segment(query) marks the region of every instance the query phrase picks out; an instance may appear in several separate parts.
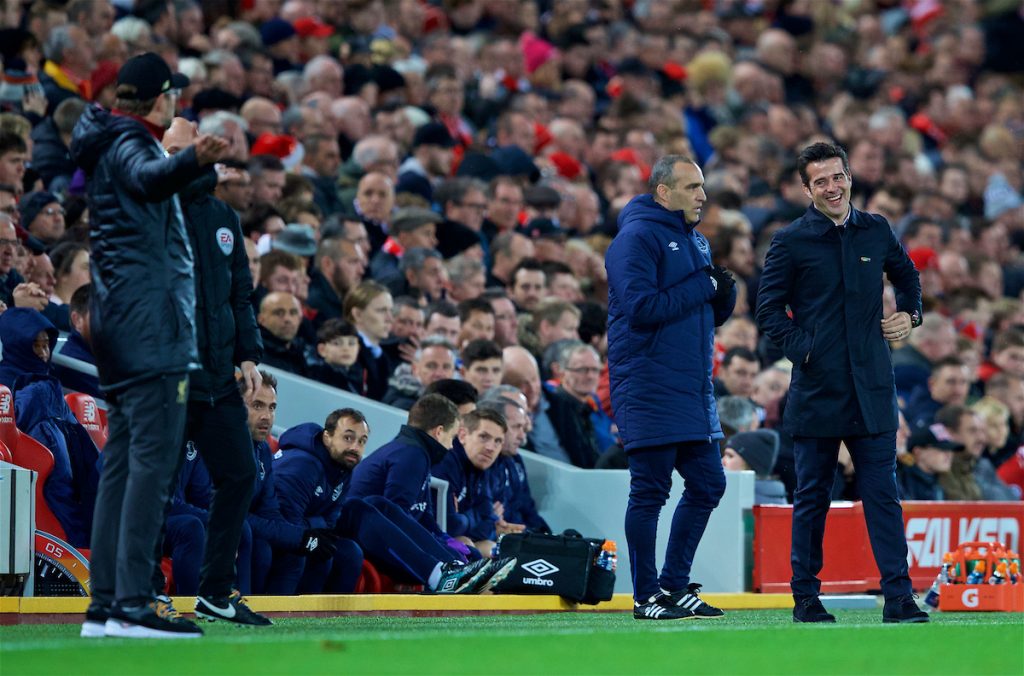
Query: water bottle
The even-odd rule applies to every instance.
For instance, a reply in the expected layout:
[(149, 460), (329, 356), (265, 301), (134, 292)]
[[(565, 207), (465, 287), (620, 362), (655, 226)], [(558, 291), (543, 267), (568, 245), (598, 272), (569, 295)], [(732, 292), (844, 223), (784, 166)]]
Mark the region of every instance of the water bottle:
[(981, 584), (984, 582), (986, 569), (986, 565), (984, 561), (976, 561), (973, 572), (970, 573), (967, 579), (967, 584)]
[(597, 566), (607, 571), (614, 572), (617, 567), (617, 551), (616, 542), (607, 539), (602, 546), (602, 549), (597, 558)]
[(500, 536), (493, 546), (491, 552), (491, 557), (494, 561), (500, 558)]
[(1007, 568), (1005, 562), (999, 562), (991, 577), (988, 580), (988, 584), (996, 585), (1005, 583), (1007, 578)]
[(947, 554), (940, 570), (928, 591), (924, 600), (925, 604), (937, 610), (939, 606), (940, 589), (942, 585), (948, 584), (949, 580), (948, 574), (950, 565), (950, 559), (948, 554)]
[(1008, 572), (1009, 574), (1008, 579), (1011, 584), (1016, 584), (1020, 578), (1019, 571), (1019, 567), (1018, 562), (1014, 561), (1010, 563)]

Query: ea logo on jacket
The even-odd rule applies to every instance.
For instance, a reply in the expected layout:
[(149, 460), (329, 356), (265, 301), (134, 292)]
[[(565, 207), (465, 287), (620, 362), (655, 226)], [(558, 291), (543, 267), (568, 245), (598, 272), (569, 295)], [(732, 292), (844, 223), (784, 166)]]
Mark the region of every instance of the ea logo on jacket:
[(221, 227), (215, 233), (217, 244), (224, 255), (229, 255), (232, 253), (234, 245), (234, 236), (231, 230), (225, 227)]

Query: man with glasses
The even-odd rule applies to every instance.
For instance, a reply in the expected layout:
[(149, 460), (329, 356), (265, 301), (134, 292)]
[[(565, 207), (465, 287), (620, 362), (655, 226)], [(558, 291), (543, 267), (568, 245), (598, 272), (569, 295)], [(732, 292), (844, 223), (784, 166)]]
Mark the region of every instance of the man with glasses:
[(175, 116), (179, 89), (189, 85), (188, 78), (172, 71), (157, 53), (145, 53), (128, 60), (119, 70), (114, 111), (89, 106), (73, 129), (71, 156), (87, 175), (92, 271), (91, 328), (101, 386), (109, 405), (110, 430), (96, 504), (91, 545), (92, 598), (82, 629), (82, 636), (193, 638), (203, 634), (197, 626), (179, 618), (156, 600), (151, 577), (166, 504), (182, 447), (190, 372), (198, 367), (193, 261), (177, 193), (207, 172), (228, 151), (226, 140), (201, 135), (193, 145), (168, 158), (159, 141)]
[(47, 247), (51, 247), (61, 239), (65, 232), (65, 211), (55, 194), (43, 191), (27, 194), (22, 200), (20, 206), (23, 227), (32, 235), (44, 243)]

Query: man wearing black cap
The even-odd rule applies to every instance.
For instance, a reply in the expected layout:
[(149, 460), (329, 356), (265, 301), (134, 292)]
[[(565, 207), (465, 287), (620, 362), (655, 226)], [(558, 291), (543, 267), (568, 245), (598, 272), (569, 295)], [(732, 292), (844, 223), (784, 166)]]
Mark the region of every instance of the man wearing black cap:
[(111, 113), (99, 107), (88, 107), (74, 129), (71, 146), (72, 159), (86, 171), (92, 248), (92, 281), (91, 328), (101, 386), (109, 404), (110, 435), (103, 457), (104, 463), (95, 510), (91, 564), (92, 599), (82, 629), (82, 636), (159, 637), (172, 638), (201, 636), (198, 626), (177, 618), (155, 600), (151, 578), (164, 510), (182, 445), (190, 372), (198, 367), (193, 264), (177, 193), (203, 174), (227, 151), (225, 140), (201, 135), (194, 145), (168, 158), (159, 142), (173, 118), (180, 89), (190, 84), (187, 77), (172, 72), (158, 54), (146, 53), (126, 61), (118, 75), (115, 110)]
[(455, 142), (444, 125), (434, 122), (430, 122), (416, 129), (412, 145), (412, 155), (400, 166), (396, 192), (408, 192), (421, 196), (429, 203), (433, 201), (433, 186), (439, 181), (450, 174), (453, 157), (453, 149)]
[(946, 499), (945, 493), (939, 482), (939, 476), (950, 471), (953, 460), (953, 452), (964, 451), (963, 444), (956, 442), (946, 427), (938, 423), (914, 429), (908, 440), (908, 450), (912, 459), (898, 463), (898, 477), (902, 500), (917, 500), (940, 501)]

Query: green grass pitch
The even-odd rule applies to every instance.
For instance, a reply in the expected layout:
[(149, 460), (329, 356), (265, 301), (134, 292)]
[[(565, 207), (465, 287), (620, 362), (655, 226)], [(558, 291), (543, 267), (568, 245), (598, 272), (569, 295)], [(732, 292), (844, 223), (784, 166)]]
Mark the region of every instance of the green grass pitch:
[(730, 611), (723, 619), (672, 622), (636, 622), (626, 613), (565, 613), (536, 615), (436, 618), (344, 617), (325, 619), (280, 619), (268, 630), (246, 630), (220, 624), (205, 624), (206, 637), (190, 641), (138, 641), (77, 638), (78, 625), (31, 625), (0, 627), (0, 675), (29, 674), (250, 674), (459, 674), (919, 674), (1024, 675), (1024, 614), (937, 613), (928, 625), (882, 625), (879, 611), (837, 611), (838, 625), (793, 625), (789, 610)]

